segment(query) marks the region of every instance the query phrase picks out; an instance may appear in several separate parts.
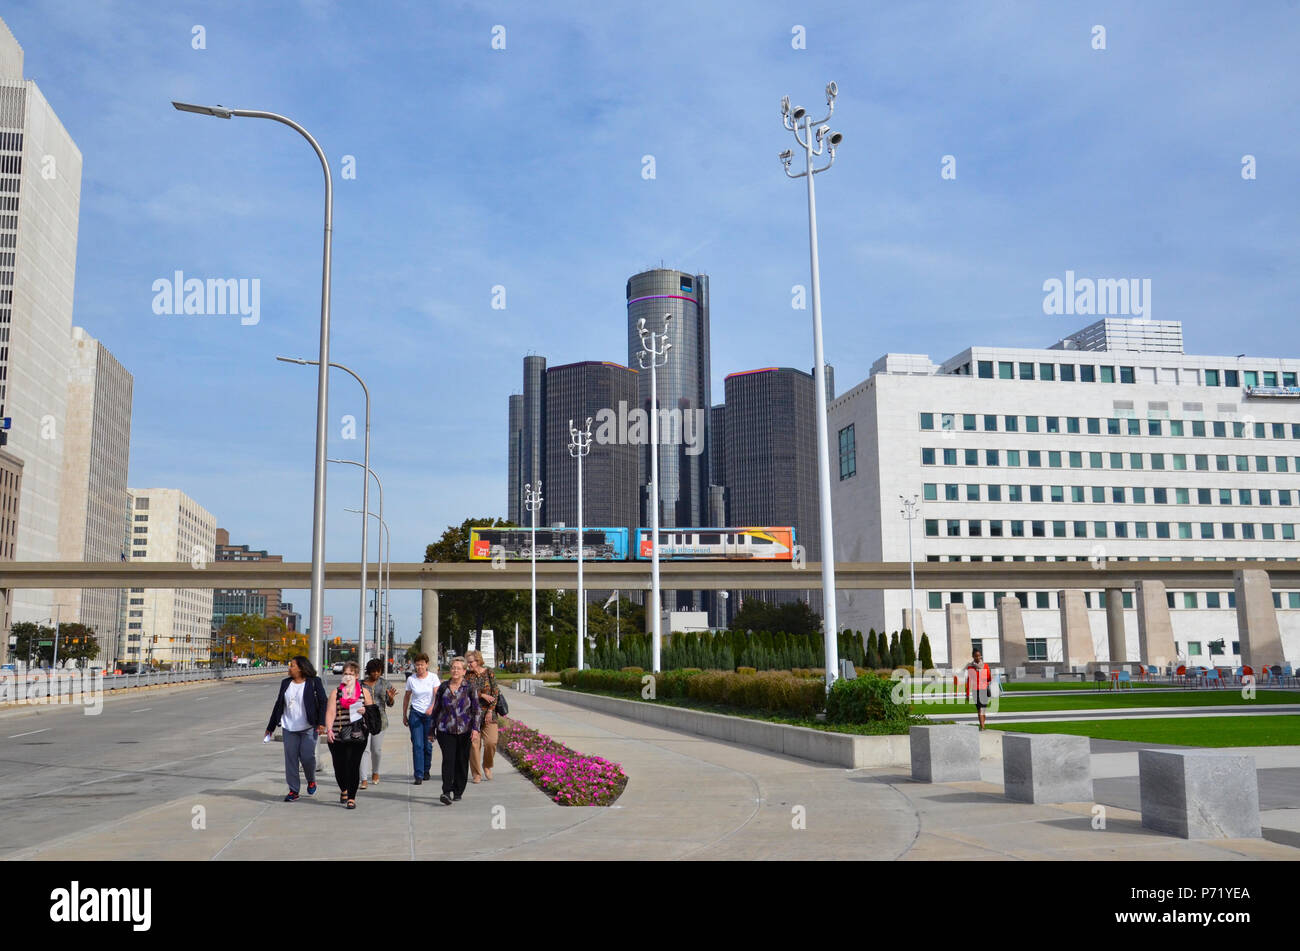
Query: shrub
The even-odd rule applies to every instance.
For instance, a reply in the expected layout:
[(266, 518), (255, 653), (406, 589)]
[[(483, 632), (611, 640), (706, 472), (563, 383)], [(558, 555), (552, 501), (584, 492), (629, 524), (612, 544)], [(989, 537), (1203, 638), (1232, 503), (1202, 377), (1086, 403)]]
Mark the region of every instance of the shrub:
[(736, 674), (749, 675), (758, 673), (754, 667), (746, 667), (737, 667)]
[(644, 668), (637, 666), (626, 666), (620, 668), (620, 672), (626, 672), (640, 674), (644, 673)]
[(910, 666), (916, 663), (916, 655), (912, 631), (909, 629), (904, 629), (901, 634), (900, 644), (903, 664)]
[(895, 703), (891, 695), (895, 684), (890, 680), (869, 675), (853, 680), (837, 679), (826, 699), (827, 722), (836, 723), (900, 722), (907, 720), (910, 714), (910, 705), (906, 703)]
[(891, 636), (889, 641), (888, 658), (890, 666), (894, 668), (900, 667), (903, 663), (902, 651), (900, 646), (898, 632), (894, 632)]
[(921, 637), (919, 649), (919, 665), (923, 671), (928, 671), (934, 669), (930, 644), (927, 634), (923, 633)]

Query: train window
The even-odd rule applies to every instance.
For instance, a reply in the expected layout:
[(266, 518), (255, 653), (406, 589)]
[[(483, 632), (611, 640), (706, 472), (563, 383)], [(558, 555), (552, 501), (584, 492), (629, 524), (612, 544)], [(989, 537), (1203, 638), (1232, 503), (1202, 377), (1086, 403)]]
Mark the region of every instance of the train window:
[(714, 533), (707, 534), (700, 534), (699, 539), (700, 543), (706, 545), (716, 545), (721, 543), (722, 538), (720, 534)]
[(763, 545), (774, 544), (770, 539), (758, 536), (753, 536), (751, 541), (755, 544), (765, 544)]

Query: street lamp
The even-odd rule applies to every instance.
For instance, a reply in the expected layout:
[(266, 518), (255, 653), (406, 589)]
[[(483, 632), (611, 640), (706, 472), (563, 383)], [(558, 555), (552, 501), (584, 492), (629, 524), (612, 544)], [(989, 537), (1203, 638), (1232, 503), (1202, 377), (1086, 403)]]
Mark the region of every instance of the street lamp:
[[(384, 658), (386, 670), (387, 652), (381, 645), (381, 637), (385, 636), (388, 622), (388, 607), (389, 603), (386, 586), (384, 589), (382, 622), (384, 626), (384, 635), (380, 631), (380, 600), (381, 588), (377, 585), (381, 584), (385, 570), (391, 573), (391, 533), (387, 524), (382, 515), (371, 512), (367, 514), (378, 519), (382, 533), (381, 539), (384, 543), (387, 556), (380, 555), (377, 562), (379, 576), (375, 593), (376, 652)], [(362, 511), (348, 508), (344, 511), (366, 515)], [(387, 581), (391, 581), (390, 573)]]
[[(817, 420), (820, 521), (826, 676), (826, 687), (828, 692), (838, 675), (837, 626), (828, 429), (820, 296), (820, 285), (814, 185), (814, 175), (830, 168), (844, 136), (825, 125), (833, 113), (834, 103), (838, 90), (835, 82), (829, 82), (825, 89), (828, 112), (824, 118), (814, 121), (803, 107), (791, 109), (788, 95), (782, 99), (783, 124), (805, 151), (806, 171), (796, 174), (791, 173), (792, 150), (786, 150), (779, 155), (789, 178), (806, 177), (809, 219), (810, 261), (811, 267)], [(814, 169), (813, 157), (829, 152), (827, 165)]]
[(578, 459), (578, 525), (577, 529), (578, 551), (578, 581), (577, 600), (578, 654), (577, 661), (579, 670), (584, 669), (584, 648), (587, 634), (583, 576), (584, 548), (582, 498), (582, 458), (590, 453), (592, 435), (591, 426), (592, 418), (587, 417), (585, 431), (576, 430), (570, 418), (569, 427), (571, 441), (568, 447), (571, 456)]
[(907, 522), (908, 526), (910, 593), (910, 625), (914, 639), (917, 635), (917, 624), (915, 606), (915, 584), (914, 565), (912, 549), (913, 524), (918, 515), (919, 503), (918, 496), (914, 494), (910, 500), (901, 495), (899, 497), (903, 507), (900, 513)]
[(529, 482), (525, 487), (524, 507), (531, 514), (532, 536), (530, 548), (531, 562), (531, 643), (530, 666), (531, 673), (535, 675), (537, 671), (536, 637), (537, 629), (536, 604), (536, 544), (537, 514), (542, 504), (542, 482), (538, 481), (536, 491)]
[[(366, 398), (367, 414), (364, 464), (349, 460), (329, 458), (328, 462), (338, 464), (349, 464), (363, 468), (363, 515), (369, 516), (368, 501), (368, 489), (369, 475), (376, 479), (380, 495), (379, 516), (383, 516), (383, 487), (378, 475), (369, 467), (369, 398), (367, 390)], [(359, 615), (358, 658), (362, 657), (364, 653), (363, 649), (365, 594), (368, 569), (367, 556), (368, 539), (366, 527), (369, 518), (363, 518), (362, 540), (363, 544)], [(377, 648), (379, 637), (379, 590), (382, 583), (382, 560), (377, 558), (378, 566), (376, 584), (375, 624)], [(337, 364), (330, 364), (343, 369), (347, 369)]]
[(658, 673), (661, 668), (661, 625), (659, 559), (658, 553), (659, 539), (658, 422), (657, 397), (657, 367), (667, 365), (667, 355), (673, 344), (668, 340), (672, 314), (666, 313), (662, 333), (656, 333), (647, 329), (645, 318), (639, 319), (637, 327), (642, 349), (637, 355), (641, 369), (651, 369), (651, 480), (649, 488), (648, 501), (651, 512), (651, 546), (653, 621), (652, 654), (652, 672)]
[[(368, 519), (363, 517), (361, 539), (361, 572), (358, 613), (358, 658), (362, 659), (364, 655), (363, 644), (366, 582), (368, 570)], [(354, 371), (342, 364), (330, 362), (329, 367), (342, 370), (352, 376), (362, 388), (365, 400), (365, 415), (363, 456), (365, 472), (370, 472), (370, 440), (371, 422), (370, 399), (368, 388), (360, 376)], [(276, 356), (277, 361), (302, 365), (318, 365), (320, 361), (280, 356)], [(363, 512), (368, 514), (368, 479), (363, 473)]]
[(316, 140), (300, 125), (287, 117), (269, 112), (202, 105), (172, 101), (173, 106), (180, 111), (226, 119), (236, 116), (267, 119), (282, 123), (297, 131), (309, 142), (320, 161), (324, 176), (325, 198), (321, 304), (315, 444), (310, 612), (313, 626), (317, 633), (309, 646), (310, 659), (314, 667), (320, 670), (323, 644), (320, 632), (322, 628), (324, 588), (326, 474), (329, 343), (332, 248), (332, 178), (328, 160)]

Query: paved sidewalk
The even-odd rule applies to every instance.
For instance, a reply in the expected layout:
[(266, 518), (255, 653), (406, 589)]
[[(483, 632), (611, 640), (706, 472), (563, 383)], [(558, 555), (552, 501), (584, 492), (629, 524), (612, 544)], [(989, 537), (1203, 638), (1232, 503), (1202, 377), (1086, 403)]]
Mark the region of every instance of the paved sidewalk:
[(641, 724), (512, 690), (508, 697), (516, 717), (583, 752), (621, 762), (631, 782), (615, 807), (558, 807), (499, 757), (492, 782), (469, 786), (463, 801), (447, 808), (438, 803), (439, 781), (411, 785), (408, 736), (396, 716), (387, 736), (382, 783), (359, 794), (357, 811), (344, 810), (326, 768), (317, 797), (283, 804), (282, 747), (255, 738), (214, 738), (214, 750), (232, 746), (248, 773), (231, 780), (191, 782), (192, 790), (143, 810), (9, 852), (6, 857), (34, 859), (277, 859), (375, 857), (411, 860), (470, 855), (522, 859), (1030, 859), (1298, 859), (1300, 850), (1278, 842), (1249, 839), (1197, 844), (1148, 832), (1134, 813), (1120, 805), (1106, 805), (1106, 830), (1092, 829), (1092, 804), (1029, 806), (1006, 801), (997, 782), (920, 785), (898, 770), (844, 770)]

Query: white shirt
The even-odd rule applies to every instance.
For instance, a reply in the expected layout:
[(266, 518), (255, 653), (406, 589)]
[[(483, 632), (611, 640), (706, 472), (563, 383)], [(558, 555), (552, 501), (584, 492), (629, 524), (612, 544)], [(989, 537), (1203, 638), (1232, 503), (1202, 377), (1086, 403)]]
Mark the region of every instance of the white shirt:
[(295, 683), (291, 681), (285, 691), (285, 706), (280, 725), (283, 730), (297, 732), (308, 729), (308, 725), (303, 698), (306, 681)]
[(422, 714), (427, 713), (432, 703), (434, 693), (440, 684), (439, 677), (430, 669), (422, 679), (415, 675), (409, 676), (406, 681), (406, 690), (412, 694), (411, 701), (411, 709)]

